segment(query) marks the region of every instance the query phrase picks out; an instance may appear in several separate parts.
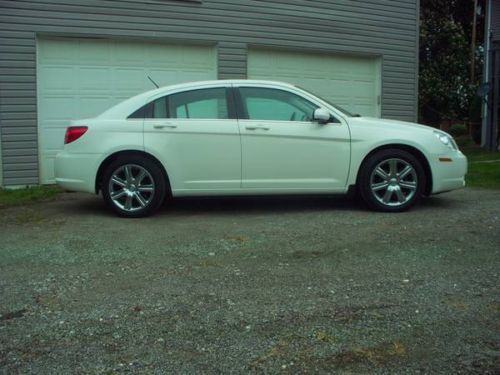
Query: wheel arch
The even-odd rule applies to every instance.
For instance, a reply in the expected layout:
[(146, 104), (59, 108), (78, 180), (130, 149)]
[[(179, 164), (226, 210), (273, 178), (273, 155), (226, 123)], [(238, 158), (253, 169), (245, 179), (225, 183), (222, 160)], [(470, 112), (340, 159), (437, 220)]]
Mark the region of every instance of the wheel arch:
[(424, 189), (424, 195), (430, 195), (432, 191), (433, 182), (432, 175), (432, 171), (429, 162), (423, 152), (416, 147), (405, 144), (393, 143), (395, 144), (388, 144), (382, 145), (370, 151), (363, 159), (357, 172), (356, 181), (356, 185), (358, 185), (361, 173), (365, 164), (371, 156), (380, 151), (388, 149), (398, 149), (406, 151), (410, 153), (419, 160), (424, 170), (426, 183)]
[(123, 150), (114, 153), (105, 158), (101, 163), (99, 167), (96, 175), (95, 184), (95, 191), (97, 195), (101, 189), (103, 176), (106, 169), (113, 162), (121, 157), (128, 156), (126, 157), (133, 156), (143, 157), (152, 161), (161, 169), (167, 185), (167, 194), (171, 196), (171, 187), (169, 177), (167, 172), (165, 168), (161, 162), (154, 156), (144, 151), (136, 150)]

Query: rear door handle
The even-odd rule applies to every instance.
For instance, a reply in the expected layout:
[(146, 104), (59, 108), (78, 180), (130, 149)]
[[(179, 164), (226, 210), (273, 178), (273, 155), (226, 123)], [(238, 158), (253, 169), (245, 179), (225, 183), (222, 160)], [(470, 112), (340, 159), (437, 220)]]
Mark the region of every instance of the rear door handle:
[(245, 128), (248, 130), (270, 130), (270, 127), (266, 126), (258, 125), (254, 125), (256, 126), (246, 126)]

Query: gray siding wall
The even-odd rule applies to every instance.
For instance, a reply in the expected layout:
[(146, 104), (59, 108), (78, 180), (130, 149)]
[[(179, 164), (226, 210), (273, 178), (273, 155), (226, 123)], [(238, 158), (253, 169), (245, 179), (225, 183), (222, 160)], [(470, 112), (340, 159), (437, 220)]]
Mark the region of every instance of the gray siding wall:
[(208, 42), (218, 44), (219, 78), (246, 78), (247, 45), (348, 53), (382, 55), (382, 117), (415, 121), (416, 112), (418, 61), (418, 24), (419, 0), (369, 0), (363, 1), (341, 0), (206, 0), (200, 2), (165, 0), (133, 1), (129, 0), (0, 0), (0, 105), (1, 147), (4, 185), (38, 184), (38, 151), (36, 99), (36, 35), (44, 35), (154, 39), (163, 41)]

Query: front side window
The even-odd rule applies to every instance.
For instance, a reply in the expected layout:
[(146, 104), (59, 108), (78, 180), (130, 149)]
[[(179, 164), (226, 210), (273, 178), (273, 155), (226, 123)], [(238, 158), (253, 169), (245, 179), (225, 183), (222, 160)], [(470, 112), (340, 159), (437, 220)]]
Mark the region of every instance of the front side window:
[(228, 107), (225, 88), (212, 88), (210, 89), (201, 89), (182, 92), (159, 98), (141, 108), (128, 117), (130, 118), (161, 118), (194, 119), (229, 119)]
[(243, 87), (239, 89), (243, 104), (246, 117), (251, 120), (291, 121), (312, 121), (314, 110), (319, 107), (304, 98), (293, 93), (277, 89), (267, 88)]

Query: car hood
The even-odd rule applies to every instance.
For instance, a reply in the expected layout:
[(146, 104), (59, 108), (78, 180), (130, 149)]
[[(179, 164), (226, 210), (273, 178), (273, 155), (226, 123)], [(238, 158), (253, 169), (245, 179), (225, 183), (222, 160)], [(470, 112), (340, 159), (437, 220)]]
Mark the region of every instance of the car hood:
[(396, 120), (385, 119), (370, 117), (352, 117), (348, 119), (349, 125), (354, 125), (367, 126), (386, 129), (389, 130), (393, 128), (400, 130), (406, 129), (404, 127), (409, 130), (411, 129), (414, 130), (418, 129), (426, 131), (434, 131), (439, 130), (428, 126), (415, 123)]

